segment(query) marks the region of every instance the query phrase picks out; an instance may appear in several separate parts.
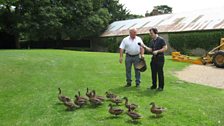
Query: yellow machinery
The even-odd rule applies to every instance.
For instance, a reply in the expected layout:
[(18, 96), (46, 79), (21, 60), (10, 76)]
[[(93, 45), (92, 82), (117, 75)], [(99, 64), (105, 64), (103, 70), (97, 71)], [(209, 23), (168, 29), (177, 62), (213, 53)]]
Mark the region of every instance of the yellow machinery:
[(198, 64), (202, 65), (203, 64), (201, 58), (195, 59), (190, 59), (190, 57), (185, 55), (180, 54), (180, 52), (172, 52), (172, 59), (176, 61), (183, 62), (191, 63), (194, 64)]
[(220, 68), (224, 68), (224, 38), (221, 38), (220, 43), (221, 44), (210, 51), (204, 56), (200, 58), (196, 59), (191, 59), (187, 56), (185, 55), (181, 55), (180, 52), (172, 52), (172, 59), (176, 61), (192, 63), (193, 64), (205, 64), (203, 65), (210, 63), (214, 63), (215, 66)]

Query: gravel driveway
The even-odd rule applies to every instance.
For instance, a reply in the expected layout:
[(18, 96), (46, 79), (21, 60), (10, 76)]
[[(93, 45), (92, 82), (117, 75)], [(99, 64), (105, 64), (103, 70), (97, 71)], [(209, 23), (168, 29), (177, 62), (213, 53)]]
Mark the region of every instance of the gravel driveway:
[(183, 80), (189, 82), (205, 85), (211, 86), (219, 88), (223, 88), (224, 90), (224, 69), (220, 68), (216, 68), (215, 66), (211, 65), (205, 65), (207, 66), (201, 65), (189, 65), (191, 66), (187, 67), (181, 71), (175, 72), (175, 75), (181, 80)]

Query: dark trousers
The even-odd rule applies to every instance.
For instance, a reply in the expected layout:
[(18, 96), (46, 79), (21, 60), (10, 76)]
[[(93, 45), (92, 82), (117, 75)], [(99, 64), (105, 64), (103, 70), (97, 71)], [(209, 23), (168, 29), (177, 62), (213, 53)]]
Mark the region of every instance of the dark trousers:
[(163, 70), (164, 62), (164, 57), (153, 57), (150, 64), (151, 68), (152, 81), (152, 85), (155, 89), (157, 86), (157, 75), (158, 73), (159, 84), (159, 88), (162, 88), (163, 90), (164, 86), (164, 74)]

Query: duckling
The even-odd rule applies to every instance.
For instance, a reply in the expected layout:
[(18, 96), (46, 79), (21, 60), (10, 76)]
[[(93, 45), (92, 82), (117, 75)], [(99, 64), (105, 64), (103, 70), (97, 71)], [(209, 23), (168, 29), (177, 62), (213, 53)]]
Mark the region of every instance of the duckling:
[(73, 101), (69, 98), (65, 98), (64, 104), (67, 108), (67, 110), (72, 110), (76, 108), (79, 108), (79, 106), (78, 106), (72, 102)]
[(129, 110), (129, 108), (133, 111), (134, 110), (139, 106), (135, 104), (128, 104), (128, 98), (126, 97), (122, 98), (125, 99), (125, 104), (126, 108), (128, 108)]
[(109, 104), (109, 108), (110, 107), (108, 111), (109, 111), (109, 113), (116, 116), (122, 114), (123, 112), (123, 110), (118, 108), (113, 108), (112, 104)]
[(121, 99), (117, 97), (116, 98), (112, 98), (109, 100), (117, 105), (120, 105), (118, 104), (123, 102), (122, 99)]
[(141, 119), (143, 117), (141, 115), (135, 112), (131, 111), (131, 107), (129, 105), (127, 115), (132, 118), (132, 121), (134, 121), (138, 119)]
[(160, 115), (165, 111), (166, 111), (166, 108), (156, 106), (154, 102), (151, 102), (150, 105), (152, 105), (151, 110), (152, 113), (156, 115), (156, 117)]
[(91, 91), (90, 93), (89, 90), (87, 87), (86, 95), (89, 99), (92, 95)]
[(102, 101), (104, 101), (106, 99), (102, 96), (96, 96), (96, 93), (94, 89), (92, 92), (93, 93), (92, 96)]
[(60, 88), (58, 88), (59, 93), (58, 94), (58, 98), (61, 102), (65, 102), (66, 100), (67, 99), (71, 99), (69, 97), (62, 95), (62, 92)]
[(112, 98), (116, 98), (118, 96), (110, 92), (105, 92), (107, 98), (111, 99)]
[(75, 104), (80, 106), (81, 108), (82, 106), (87, 104), (87, 100), (85, 99), (83, 99), (77, 95), (75, 95), (76, 100), (75, 98), (74, 102)]

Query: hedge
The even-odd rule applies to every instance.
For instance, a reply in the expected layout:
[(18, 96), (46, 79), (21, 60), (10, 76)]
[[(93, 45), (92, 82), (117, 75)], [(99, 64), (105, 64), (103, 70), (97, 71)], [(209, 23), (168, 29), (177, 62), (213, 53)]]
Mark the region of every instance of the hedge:
[(178, 51), (182, 52), (184, 54), (189, 54), (190, 50), (198, 48), (206, 49), (204, 50), (209, 51), (220, 44), (220, 40), (223, 36), (224, 38), (224, 30), (219, 30), (221, 31), (211, 31), (195, 32), (191, 32), (173, 33), (169, 33), (169, 42), (171, 46), (172, 47)]

